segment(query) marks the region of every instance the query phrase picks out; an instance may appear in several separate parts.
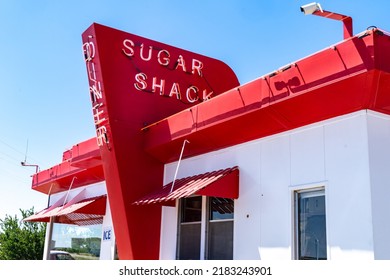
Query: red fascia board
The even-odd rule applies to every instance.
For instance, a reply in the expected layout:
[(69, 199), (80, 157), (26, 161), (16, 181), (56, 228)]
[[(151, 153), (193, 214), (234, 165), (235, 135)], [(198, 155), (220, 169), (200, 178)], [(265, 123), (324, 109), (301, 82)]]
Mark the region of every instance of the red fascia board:
[(71, 152), (72, 156), (70, 160), (71, 160), (71, 165), (76, 167), (83, 168), (89, 168), (97, 166), (102, 165), (102, 161), (99, 148), (97, 144), (96, 138), (92, 138), (77, 144), (72, 147)]
[[(190, 141), (185, 150), (184, 156), (192, 156), (262, 137), (358, 110), (363, 109), (370, 109), (385, 112), (390, 104), (387, 95), (389, 83), (388, 71), (390, 67), (390, 56), (388, 52), (390, 45), (389, 37), (379, 30), (372, 30), (361, 36), (354, 37), (330, 48), (324, 50), (247, 84), (231, 90), (208, 101), (176, 114), (144, 129), (145, 139), (145, 150), (163, 162), (170, 162), (178, 159), (182, 144), (185, 139)], [(380, 105), (377, 100), (382, 100)]]
[(69, 189), (69, 188), (72, 183), (72, 188), (80, 187), (81, 186), (96, 183), (104, 180), (102, 162), (99, 149), (97, 145), (96, 138), (91, 138), (73, 146), (71, 149), (67, 150), (63, 153), (63, 161), (60, 163), (46, 170), (41, 171), (33, 175), (32, 185), (32, 189), (48, 194), (50, 194)]
[(100, 165), (87, 169), (83, 169), (71, 166), (70, 162), (69, 161), (63, 162), (46, 170), (44, 170), (33, 175), (32, 185), (32, 189), (46, 194), (51, 194), (67, 190), (71, 187), (72, 189), (91, 184), (100, 182), (104, 180), (104, 175), (102, 165)]
[(41, 171), (33, 175), (32, 184), (32, 189), (46, 194), (51, 194), (66, 190), (68, 190), (72, 185), (72, 189), (90, 184), (97, 183), (103, 181), (104, 177), (103, 168), (101, 164), (97, 165), (87, 168), (81, 168), (72, 166), (71, 161), (65, 161), (46, 170)]
[(76, 167), (85, 168), (92, 167), (97, 165), (102, 164), (101, 159), (100, 151), (97, 142), (96, 137), (94, 137), (72, 146), (72, 148), (63, 152), (63, 156), (62, 160), (63, 162), (67, 161), (71, 161), (71, 165)]
[(231, 169), (230, 174), (224, 176), (220, 179), (212, 183), (206, 187), (198, 191), (196, 194), (201, 195), (212, 197), (228, 198), (235, 199), (239, 198), (239, 171), (238, 167), (236, 167)]

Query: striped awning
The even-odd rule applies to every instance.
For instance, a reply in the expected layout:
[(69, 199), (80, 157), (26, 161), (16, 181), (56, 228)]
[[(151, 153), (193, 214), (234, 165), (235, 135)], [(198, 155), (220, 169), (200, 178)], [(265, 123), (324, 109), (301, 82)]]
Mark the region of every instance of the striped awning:
[(70, 201), (66, 202), (67, 195), (66, 194), (51, 206), (38, 212), (35, 214), (24, 219), (25, 222), (49, 222), (51, 217), (54, 218), (54, 222), (58, 223), (80, 225), (88, 225), (101, 224), (106, 211), (106, 202), (107, 196), (103, 195), (92, 197), (86, 197), (84, 189), (72, 199)]
[(196, 175), (179, 179), (168, 184), (151, 193), (146, 195), (133, 203), (133, 204), (138, 205), (152, 204), (156, 203), (167, 204), (179, 198), (183, 198), (195, 195), (200, 195), (234, 199), (238, 198), (239, 190), (239, 170), (237, 166), (228, 168)]

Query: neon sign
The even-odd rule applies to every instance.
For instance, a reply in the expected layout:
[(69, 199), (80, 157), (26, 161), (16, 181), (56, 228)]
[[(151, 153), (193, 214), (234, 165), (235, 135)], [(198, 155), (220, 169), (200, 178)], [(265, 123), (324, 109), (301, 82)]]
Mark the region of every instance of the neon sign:
[[(123, 42), (123, 46), (122, 51), (124, 55), (132, 59), (137, 58), (149, 63), (153, 64), (153, 63), (172, 71), (180, 71), (187, 74), (197, 76), (203, 78), (203, 70), (204, 66), (203, 62), (197, 59), (193, 58), (190, 61), (190, 66), (187, 65), (184, 56), (180, 54), (176, 57), (172, 57), (169, 50), (156, 48), (152, 46), (147, 46), (143, 43), (137, 44), (132, 40), (126, 38)], [(156, 76), (150, 77), (145, 72), (139, 72), (134, 75), (134, 86), (136, 90), (151, 93), (156, 93), (162, 96), (169, 97), (176, 97), (176, 99), (189, 103), (194, 103), (198, 101), (204, 101), (210, 99), (214, 92), (207, 89), (200, 89), (199, 86), (193, 85), (185, 86), (181, 85), (179, 81), (168, 83), (164, 78), (160, 78)]]
[(105, 109), (105, 105), (103, 99), (101, 83), (97, 78), (95, 66), (94, 59), (96, 52), (95, 46), (93, 42), (84, 43), (82, 47), (87, 68), (88, 76), (90, 81), (90, 85), (89, 89), (91, 97), (94, 122), (96, 130), (97, 136), (97, 142), (98, 146), (102, 146), (104, 144), (108, 144), (107, 128), (105, 122), (107, 121)]

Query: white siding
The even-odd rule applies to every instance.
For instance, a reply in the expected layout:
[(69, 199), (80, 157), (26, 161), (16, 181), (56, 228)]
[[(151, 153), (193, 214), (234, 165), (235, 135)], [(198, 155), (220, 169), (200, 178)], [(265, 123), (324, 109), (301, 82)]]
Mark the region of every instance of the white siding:
[(329, 183), (327, 191), (327, 205), (328, 243), (330, 247), (330, 258), (335, 259), (368, 258), (373, 260), (373, 242), (371, 216), (371, 197), (369, 183), (369, 171), (367, 137), (367, 118), (366, 111), (348, 116), (341, 117), (339, 121), (331, 123), (325, 126), (325, 144), (326, 178)]
[[(390, 151), (382, 153), (390, 139), (389, 118), (377, 120), (373, 114), (364, 110), (283, 133), (198, 156), (182, 160), (178, 174), (179, 178), (237, 165), (240, 170), (240, 194), (235, 203), (234, 248), (234, 259), (265, 259), (287, 260), (292, 258), (293, 240), (293, 212), (292, 193), (295, 188), (302, 186), (325, 186), (326, 196), (328, 255), (330, 259), (374, 259), (374, 241), (371, 209), (370, 164), (375, 166), (375, 176), (371, 178), (373, 185), (377, 186), (374, 195), (375, 205), (373, 209), (375, 214), (374, 225), (379, 225), (374, 235), (378, 241), (376, 258), (389, 258), (390, 247), (384, 238), (390, 234), (390, 221), (384, 222), (385, 218), (379, 218), (380, 214), (390, 210), (390, 189), (383, 183), (390, 179), (390, 172), (386, 172), (383, 164), (390, 160)], [(174, 175), (177, 163), (166, 164), (164, 184), (170, 182)], [(165, 227), (164, 235), (170, 234), (176, 236), (176, 225), (169, 228)], [(370, 152), (368, 148), (368, 131), (370, 132)], [(387, 130), (383, 131), (383, 126), (388, 126)], [(372, 155), (369, 162), (369, 151)], [(378, 129), (383, 132), (377, 134)], [(171, 246), (177, 246), (171, 242)]]
[(160, 244), (160, 253), (159, 260), (171, 260), (176, 258), (176, 254), (177, 220), (178, 215), (176, 207), (170, 207), (162, 206), (162, 220)]
[(371, 113), (368, 117), (368, 124), (370, 160), (371, 181), (372, 203), (374, 244), (375, 252), (375, 259), (390, 259), (390, 244), (389, 240), (390, 234), (390, 221), (389, 217), (390, 209), (390, 135), (390, 116), (376, 113)]
[[(261, 244), (258, 258), (263, 259), (290, 259), (290, 248), (291, 222), (289, 205), (290, 199), (288, 188), (290, 184), (290, 144), (289, 137), (279, 137), (271, 138), (261, 142), (261, 164), (259, 169), (261, 170), (261, 194), (260, 199), (256, 203), (260, 205)], [(243, 255), (238, 257), (245, 258)]]

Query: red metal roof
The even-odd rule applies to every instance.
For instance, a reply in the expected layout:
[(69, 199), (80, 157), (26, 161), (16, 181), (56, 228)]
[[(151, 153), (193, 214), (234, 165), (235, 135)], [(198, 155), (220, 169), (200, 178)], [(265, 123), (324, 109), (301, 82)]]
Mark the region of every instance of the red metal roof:
[(162, 188), (134, 202), (134, 204), (140, 205), (158, 203), (165, 203), (174, 201), (175, 199), (187, 197), (194, 195), (202, 195), (226, 198), (231, 198), (233, 199), (238, 198), (239, 188), (238, 180), (239, 174), (238, 166), (234, 167), (192, 176), (179, 179), (163, 186)]
[(68, 202), (66, 202), (67, 195), (66, 194), (54, 204), (48, 208), (44, 209), (33, 215), (23, 220), (27, 222), (49, 222), (51, 217), (55, 217), (55, 223), (59, 223), (81, 225), (86, 225), (101, 224), (106, 211), (106, 202), (107, 196), (105, 195), (87, 198), (84, 197), (85, 190), (83, 190), (74, 198)]
[(96, 138), (92, 138), (75, 145), (70, 149), (64, 152), (62, 162), (48, 169), (39, 172), (33, 175), (32, 185), (32, 189), (48, 194), (52, 194), (63, 191), (68, 190), (72, 183), (72, 188), (75, 188), (103, 181), (104, 180), (104, 176), (100, 151), (96, 143)]
[(390, 114), (390, 36), (382, 31), (376, 29), (365, 32), (289, 65), (244, 85), (232, 89), (212, 99), (173, 115), (143, 129), (145, 136), (145, 150), (162, 162), (170, 162), (178, 159), (180, 148), (185, 140), (190, 141), (184, 152), (184, 158), (216, 150), (285, 131), (334, 117), (365, 109), (369, 109)]

